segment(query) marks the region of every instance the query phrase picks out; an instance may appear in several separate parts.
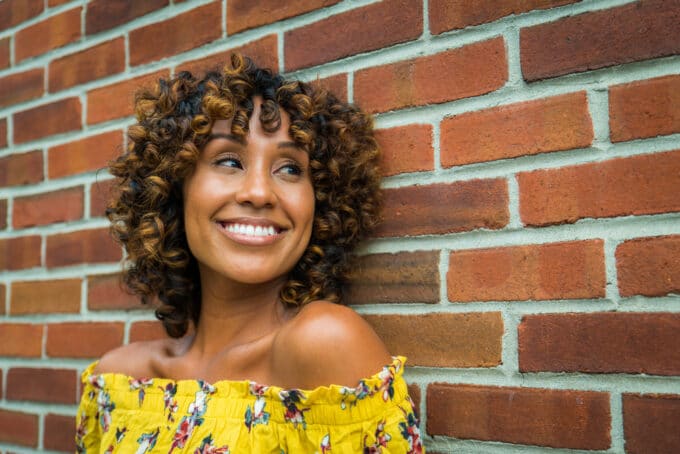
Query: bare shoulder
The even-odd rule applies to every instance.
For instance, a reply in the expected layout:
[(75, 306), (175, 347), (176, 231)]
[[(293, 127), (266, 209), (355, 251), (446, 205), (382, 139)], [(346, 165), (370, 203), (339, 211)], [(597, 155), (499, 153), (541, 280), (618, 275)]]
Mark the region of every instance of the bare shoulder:
[(149, 377), (154, 375), (153, 359), (159, 357), (168, 347), (168, 340), (157, 340), (136, 342), (119, 347), (104, 354), (95, 367), (94, 373), (118, 373), (128, 375), (134, 377)]
[(359, 380), (374, 374), (391, 361), (391, 357), (384, 344), (365, 320), (350, 308), (325, 301), (316, 301), (305, 306), (279, 332), (273, 346), (273, 366), (274, 374), (283, 387), (309, 389), (331, 384), (350, 386), (356, 386)]

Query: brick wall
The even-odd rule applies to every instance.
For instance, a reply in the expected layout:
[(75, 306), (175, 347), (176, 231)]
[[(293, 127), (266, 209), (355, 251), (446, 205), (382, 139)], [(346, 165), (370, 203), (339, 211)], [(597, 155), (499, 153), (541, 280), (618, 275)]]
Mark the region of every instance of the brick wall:
[(1, 0), (0, 11), (0, 452), (71, 451), (73, 417), (79, 392), (77, 377), (92, 359), (123, 343), (159, 336), (159, 326), (117, 287), (121, 252), (108, 238), (103, 210), (110, 180), (100, 169), (123, 148), (134, 87), (180, 71), (218, 65), (234, 49), (294, 77), (323, 82), (375, 115), (384, 154), (385, 222), (374, 239), (362, 249), (361, 272), (350, 298), (395, 352), (409, 356), (408, 380), (419, 407), (429, 452), (551, 452), (680, 453), (680, 298), (680, 3), (676, 0), (382, 0), (229, 0), (223, 1)]

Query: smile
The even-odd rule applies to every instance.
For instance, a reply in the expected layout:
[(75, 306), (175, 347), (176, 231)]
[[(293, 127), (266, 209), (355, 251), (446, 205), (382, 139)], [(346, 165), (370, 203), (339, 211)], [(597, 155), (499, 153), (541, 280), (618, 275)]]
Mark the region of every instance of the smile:
[(286, 230), (266, 220), (253, 220), (250, 222), (231, 220), (229, 221), (219, 221), (216, 223), (223, 234), (231, 240), (242, 245), (253, 246), (263, 246), (272, 244), (280, 240), (284, 235)]
[(245, 224), (231, 223), (233, 224), (222, 224), (224, 229), (232, 233), (243, 235), (261, 237), (272, 236), (278, 233), (276, 229), (272, 226), (262, 226), (258, 225), (256, 226)]

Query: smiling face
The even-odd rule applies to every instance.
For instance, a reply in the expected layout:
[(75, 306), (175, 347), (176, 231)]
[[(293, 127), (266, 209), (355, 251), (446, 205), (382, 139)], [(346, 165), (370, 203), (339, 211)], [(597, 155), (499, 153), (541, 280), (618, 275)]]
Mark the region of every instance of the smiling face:
[(264, 132), (259, 119), (261, 99), (254, 97), (254, 109), (249, 122), (249, 132), (244, 142), (231, 135), (231, 120), (216, 120), (211, 132), (212, 137), (202, 151), (193, 173), (184, 181), (183, 190), (185, 228), (189, 247), (199, 264), (202, 283), (209, 279), (222, 279), (243, 284), (260, 284), (275, 281), (284, 281), (304, 252), (310, 240), (314, 216), (314, 192), (311, 180), (308, 155), (293, 142), (288, 131), (290, 124), (289, 115), (281, 108), (281, 126), (275, 133)]

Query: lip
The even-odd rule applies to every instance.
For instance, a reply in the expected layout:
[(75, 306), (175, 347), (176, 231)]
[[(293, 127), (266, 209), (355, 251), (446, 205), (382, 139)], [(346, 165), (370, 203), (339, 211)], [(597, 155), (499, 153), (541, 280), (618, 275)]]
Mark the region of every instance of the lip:
[[(218, 228), (226, 237), (237, 243), (250, 246), (264, 246), (272, 244), (281, 239), (285, 234), (287, 229), (268, 219), (260, 218), (234, 218), (230, 219), (220, 219), (215, 221)], [(228, 226), (235, 224), (256, 227), (260, 227), (266, 229), (271, 228), (276, 232), (273, 234), (259, 236), (237, 232), (228, 229)]]

